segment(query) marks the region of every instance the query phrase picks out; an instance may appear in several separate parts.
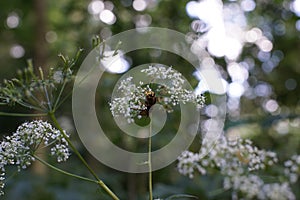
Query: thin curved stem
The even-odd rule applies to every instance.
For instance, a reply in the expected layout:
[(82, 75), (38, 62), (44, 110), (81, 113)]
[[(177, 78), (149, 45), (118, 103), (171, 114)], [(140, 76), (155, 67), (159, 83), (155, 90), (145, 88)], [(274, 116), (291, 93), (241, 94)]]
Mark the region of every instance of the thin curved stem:
[[(59, 98), (56, 102), (53, 110), (55, 111), (59, 107), (72, 95), (73, 91), (71, 91), (67, 94), (65, 96), (62, 100), (61, 98), (61, 94), (63, 90), (62, 88), (59, 96)], [(88, 77), (93, 71), (96, 67), (96, 65), (94, 65), (87, 73), (79, 82), (80, 83), (76, 83), (79, 85), (85, 80), (88, 78)], [(63, 89), (65, 86), (66, 85), (63, 85)]]
[(43, 164), (52, 169), (63, 174), (76, 178), (86, 181), (95, 183), (99, 183), (95, 180), (94, 180), (84, 177), (68, 172), (56, 167), (52, 165), (35, 155), (33, 155), (34, 158), (39, 161)]
[(148, 173), (149, 177), (149, 181), (148, 179), (149, 183), (148, 183), (149, 185), (149, 200), (153, 200), (152, 187), (152, 161), (151, 157), (152, 147), (152, 121), (150, 121), (149, 129), (149, 133), (148, 150), (148, 163), (149, 175)]
[(56, 100), (55, 101), (53, 108), (53, 110), (56, 110), (59, 102), (61, 98), (62, 94), (67, 83), (65, 79), (62, 86), (60, 89), (59, 95), (58, 96)]
[(38, 110), (43, 112), (46, 111), (38, 107), (32, 105), (26, 102), (22, 101), (20, 101), (16, 102), (16, 103), (24, 107), (26, 107), (32, 109)]
[(99, 178), (93, 170), (88, 164), (75, 147), (58, 122), (53, 112), (52, 112), (48, 114), (51, 119), (53, 122), (55, 126), (61, 133), (64, 138), (68, 143), (70, 147), (72, 150), (84, 165), (96, 180), (98, 185), (102, 187), (114, 200), (119, 200), (119, 199), (110, 189), (104, 182), (100, 179)]
[(51, 102), (49, 96), (47, 89), (44, 84), (43, 88), (44, 90), (44, 94), (47, 100), (47, 102), (49, 110), (52, 110)]
[(40, 100), (38, 100), (38, 99), (35, 95), (31, 93), (31, 97), (36, 104), (37, 105), (41, 106), (44, 110), (47, 110), (47, 108), (42, 104)]
[(12, 113), (0, 112), (0, 116), (5, 116), (20, 117), (37, 117), (46, 116), (49, 114), (45, 113), (38, 113), (34, 114), (20, 113)]

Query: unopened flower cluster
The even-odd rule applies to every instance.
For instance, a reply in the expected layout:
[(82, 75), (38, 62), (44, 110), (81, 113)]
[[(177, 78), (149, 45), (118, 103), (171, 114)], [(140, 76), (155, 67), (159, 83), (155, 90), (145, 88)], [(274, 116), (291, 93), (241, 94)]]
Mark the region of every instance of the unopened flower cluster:
[(185, 88), (186, 81), (183, 77), (182, 74), (176, 71), (171, 67), (167, 68), (162, 66), (149, 66), (148, 68), (140, 70), (143, 74), (151, 80), (157, 80), (165, 84), (154, 87), (151, 87), (151, 83), (145, 83), (141, 81), (137, 84), (134, 84), (133, 79), (135, 78), (130, 76), (125, 79), (121, 81), (116, 90), (123, 96), (117, 97), (112, 99), (110, 103), (110, 109), (114, 117), (115, 116), (122, 116), (128, 119), (128, 123), (133, 122), (135, 117), (141, 118), (140, 112), (146, 109), (145, 100), (146, 97), (145, 92), (149, 91), (153, 91), (156, 96), (160, 98), (160, 104), (164, 105), (168, 112), (172, 112), (174, 110), (171, 108), (181, 103), (195, 103), (198, 108), (202, 108), (204, 104), (205, 100), (204, 96), (194, 94), (194, 92)]
[[(239, 139), (232, 141), (224, 137), (222, 137), (215, 147), (210, 151), (206, 157), (201, 157), (202, 153), (207, 151), (206, 147), (202, 147), (201, 151), (204, 152), (196, 153), (185, 151), (178, 159), (178, 165), (177, 165), (179, 173), (193, 178), (196, 171), (202, 175), (209, 174), (211, 171), (216, 170), (220, 172), (220, 174), (224, 176), (223, 185), (224, 190), (233, 190), (232, 197), (234, 199), (244, 198), (247, 199), (296, 199), (290, 187), (290, 184), (287, 180), (279, 183), (265, 183), (257, 174), (251, 174), (252, 171), (258, 171), (265, 170), (278, 162), (278, 159), (276, 153), (269, 151), (261, 150), (254, 146), (250, 140)], [(289, 166), (296, 166), (297, 159), (295, 157)]]
[[(18, 127), (17, 131), (10, 136), (6, 136), (0, 145), (0, 189), (4, 188), (4, 183), (5, 167), (9, 165), (13, 165), (17, 167), (19, 172), (22, 169), (26, 169), (35, 159), (34, 155), (37, 149), (41, 146), (47, 146), (51, 147), (50, 149), (51, 155), (55, 156), (58, 162), (65, 161), (69, 158), (70, 153), (68, 148), (68, 144), (60, 132), (60, 131), (52, 127), (52, 125), (46, 122), (39, 120), (24, 123)], [(3, 192), (1, 189), (1, 195)]]
[(73, 81), (73, 72), (72, 68), (76, 63), (80, 53), (83, 50), (79, 50), (77, 54), (76, 58), (72, 59), (59, 55), (63, 61), (63, 66), (59, 66), (52, 68), (46, 73), (44, 73), (43, 69), (39, 68), (38, 73), (35, 73), (32, 63), (29, 63), (27, 69), (26, 67), (23, 71), (19, 70), (18, 72), (18, 76), (10, 80), (4, 80), (3, 85), (0, 84), (0, 104), (14, 105), (17, 104), (24, 107), (36, 110), (45, 112), (49, 111), (56, 110), (59, 105), (59, 101), (61, 100), (61, 95), (67, 83)]

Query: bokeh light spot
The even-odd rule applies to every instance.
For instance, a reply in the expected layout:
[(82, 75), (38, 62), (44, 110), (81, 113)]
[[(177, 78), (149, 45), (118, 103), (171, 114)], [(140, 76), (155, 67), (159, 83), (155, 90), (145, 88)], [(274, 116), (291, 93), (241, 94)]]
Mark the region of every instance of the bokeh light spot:
[(25, 52), (24, 48), (20, 45), (16, 44), (17, 45), (13, 45), (10, 49), (10, 55), (14, 58), (20, 58), (24, 56)]
[(245, 33), (245, 40), (250, 43), (253, 43), (257, 41), (259, 37), (258, 32), (253, 29), (250, 30)]
[(278, 103), (274, 100), (272, 99), (268, 100), (267, 100), (264, 105), (265, 110), (271, 113), (275, 112), (279, 107)]
[(238, 65), (240, 64), (233, 62), (235, 63), (230, 63), (228, 66), (228, 72), (231, 77), (232, 81), (237, 82), (238, 82), (242, 83), (248, 79), (249, 74), (247, 69), (245, 69), (242, 65)]
[(299, 31), (300, 31), (300, 20), (297, 20), (295, 24), (296, 29)]
[(291, 78), (285, 81), (285, 87), (289, 90), (294, 90), (297, 86), (297, 81), (294, 79)]
[(12, 28), (17, 28), (19, 25), (20, 19), (17, 13), (13, 12), (9, 14), (6, 20), (6, 23), (9, 28), (14, 29)]
[(265, 97), (270, 95), (272, 93), (272, 89), (271, 86), (265, 83), (261, 83), (257, 85), (256, 86), (254, 89), (256, 95), (261, 97)]
[(289, 123), (286, 119), (285, 121), (280, 121), (274, 125), (276, 126), (274, 127), (276, 131), (280, 134), (284, 135), (288, 133), (289, 131)]
[(133, 3), (133, 8), (137, 11), (144, 11), (146, 9), (147, 5), (146, 1), (144, 0), (134, 0)]
[(104, 3), (102, 1), (98, 1), (99, 0), (95, 1), (92, 1), (88, 6), (88, 12), (91, 14), (100, 14), (102, 10), (103, 12), (104, 8)]
[(281, 36), (285, 34), (286, 33), (286, 29), (285, 24), (282, 20), (279, 20), (275, 23), (274, 28), (275, 34)]
[(114, 8), (114, 6), (113, 2), (109, 1), (105, 1), (104, 4), (105, 9), (112, 11)]
[(135, 18), (135, 24), (137, 28), (147, 27), (151, 24), (152, 20), (151, 16), (147, 14), (143, 15), (137, 15)]
[(198, 17), (198, 13), (199, 7), (200, 6), (198, 2), (194, 1), (191, 1), (187, 3), (186, 6), (186, 11), (189, 16), (189, 17), (193, 18), (197, 18)]
[(216, 105), (211, 104), (211, 105), (206, 106), (205, 111), (206, 115), (209, 117), (216, 117), (218, 114), (218, 109)]
[(234, 98), (238, 98), (242, 96), (245, 90), (244, 86), (241, 84), (237, 82), (233, 82), (229, 84), (228, 89), (228, 94), (229, 96)]
[(300, 16), (300, 0), (294, 0), (291, 4), (291, 10), (298, 16)]
[(111, 25), (115, 23), (116, 21), (116, 17), (112, 11), (108, 10), (104, 10), (100, 13), (100, 17), (99, 15), (101, 21), (109, 25)]
[(117, 73), (117, 74), (126, 72), (129, 68), (130, 66), (128, 62), (124, 57), (122, 52), (118, 51), (118, 54), (114, 56), (111, 56), (116, 52), (114, 51), (105, 51), (105, 57), (101, 60), (101, 64), (109, 71), (107, 72), (113, 73)]
[(245, 12), (249, 12), (254, 10), (256, 6), (256, 3), (252, 0), (243, 0), (241, 3), (241, 7)]
[(45, 36), (45, 38), (48, 43), (52, 43), (56, 41), (57, 40), (57, 36), (56, 32), (52, 31), (48, 31)]
[(259, 41), (258, 40), (257, 44), (260, 49), (265, 52), (270, 52), (272, 50), (273, 46), (272, 42), (267, 39), (263, 39)]

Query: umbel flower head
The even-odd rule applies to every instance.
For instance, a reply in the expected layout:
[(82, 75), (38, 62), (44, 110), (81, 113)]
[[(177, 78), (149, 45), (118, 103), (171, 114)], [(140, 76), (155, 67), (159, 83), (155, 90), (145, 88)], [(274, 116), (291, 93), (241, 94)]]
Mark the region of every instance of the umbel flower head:
[[(50, 150), (52, 156), (55, 156), (58, 162), (65, 161), (69, 158), (70, 153), (68, 147), (68, 143), (63, 137), (59, 130), (53, 128), (50, 123), (39, 120), (35, 121), (29, 122), (24, 123), (17, 128), (17, 131), (10, 136), (6, 136), (0, 144), (0, 189), (4, 188), (4, 183), (5, 167), (9, 165), (17, 166), (19, 172), (22, 169), (26, 169), (35, 159), (34, 155), (38, 148), (42, 145), (51, 147)], [(0, 193), (3, 194), (3, 192), (1, 189)]]
[[(184, 151), (178, 159), (178, 164), (177, 166), (179, 173), (193, 178), (195, 173), (198, 172), (203, 175), (218, 171), (222, 175), (224, 176), (223, 183), (223, 191), (232, 190), (232, 199), (268, 199), (272, 200), (277, 199), (279, 200), (284, 199), (295, 199), (295, 196), (291, 189), (289, 181), (279, 179), (279, 182), (267, 183), (259, 175), (259, 171), (268, 170), (279, 161), (275, 152), (268, 151), (260, 149), (253, 145), (251, 140), (238, 139), (233, 141), (231, 141), (223, 136), (216, 145), (214, 149), (212, 149), (206, 157), (202, 158), (202, 151), (200, 154), (188, 151)], [(288, 175), (292, 175), (290, 168), (292, 166), (296, 166), (298, 156), (293, 156), (291, 160), (285, 162), (286, 171)], [(207, 152), (206, 146), (201, 148), (203, 152)], [(298, 160), (300, 164), (300, 158)]]
[[(178, 160), (179, 162), (177, 167), (180, 173), (184, 175), (188, 175), (192, 179), (195, 171), (197, 171), (204, 175), (207, 173), (206, 168), (215, 168), (219, 170), (222, 174), (227, 176), (242, 175), (249, 172), (249, 171), (262, 170), (266, 168), (275, 164), (278, 160), (276, 153), (259, 149), (255, 146), (254, 146), (250, 140), (239, 139), (232, 141), (224, 137), (222, 137), (213, 149), (211, 149), (209, 153), (205, 158), (201, 158), (202, 153), (199, 154), (187, 151), (183, 152), (181, 156), (179, 156)], [(206, 147), (202, 147), (201, 150), (203, 153), (207, 151)]]
[(149, 83), (145, 83), (140, 80), (138, 84), (134, 83), (134, 77), (130, 76), (124, 79), (118, 83), (117, 92), (122, 95), (112, 99), (109, 105), (113, 116), (121, 116), (126, 118), (129, 123), (133, 122), (135, 117), (140, 118), (144, 116), (148, 116), (150, 108), (156, 103), (163, 105), (168, 112), (173, 112), (173, 107), (181, 103), (185, 104), (188, 103), (194, 103), (197, 108), (202, 108), (205, 102), (205, 99), (203, 95), (197, 95), (191, 90), (186, 87), (187, 82), (182, 75), (171, 67), (167, 67), (156, 65), (140, 70), (143, 76), (147, 77), (147, 79), (152, 81)]

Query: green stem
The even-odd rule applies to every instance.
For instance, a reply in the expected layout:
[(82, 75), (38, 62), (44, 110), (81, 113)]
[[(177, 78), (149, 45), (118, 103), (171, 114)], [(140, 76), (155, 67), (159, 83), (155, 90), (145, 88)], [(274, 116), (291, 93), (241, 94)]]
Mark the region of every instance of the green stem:
[(51, 102), (49, 96), (48, 92), (45, 86), (43, 86), (44, 92), (45, 97), (46, 97), (49, 110), (52, 110)]
[(52, 120), (54, 124), (58, 129), (61, 133), (62, 135), (68, 143), (70, 147), (72, 150), (84, 165), (96, 180), (98, 185), (102, 187), (114, 200), (119, 200), (119, 198), (110, 190), (108, 186), (106, 186), (104, 182), (100, 179), (99, 178), (93, 170), (88, 164), (78, 151), (70, 140), (69, 138), (61, 127), (56, 118), (53, 112), (51, 112), (48, 114), (51, 119)]
[(68, 172), (58, 168), (48, 163), (37, 156), (35, 155), (33, 155), (33, 157), (48, 167), (63, 174), (73, 177), (86, 181), (96, 183), (98, 184), (99, 183), (95, 180), (94, 180), (84, 177)]
[(46, 111), (38, 107), (34, 106), (29, 103), (23, 101), (19, 101), (17, 102), (16, 103), (24, 107), (26, 107), (30, 109), (34, 109), (42, 112)]
[(47, 110), (47, 108), (42, 104), (40, 100), (38, 100), (38, 98), (34, 96), (35, 95), (31, 93), (31, 99), (34, 99), (32, 100), (36, 103), (35, 104), (40, 106), (45, 110)]
[(149, 133), (148, 150), (148, 161), (149, 177), (149, 200), (152, 200), (153, 199), (152, 188), (152, 162), (151, 158), (152, 146), (152, 122), (150, 122), (149, 129)]
[[(72, 95), (73, 91), (70, 91), (68, 94), (67, 93), (63, 99), (61, 99), (61, 94), (59, 94), (60, 97), (57, 100), (54, 107), (54, 110), (58, 110), (56, 109), (61, 106), (68, 98), (69, 97)], [(79, 85), (92, 73), (96, 66), (95, 64), (90, 71), (88, 71), (86, 75), (79, 81), (78, 85)], [(63, 84), (63, 88), (66, 87)], [(63, 89), (61, 89), (61, 93), (62, 93), (62, 91)]]
[(57, 108), (57, 106), (60, 100), (65, 87), (67, 82), (66, 81), (65, 79), (61, 88), (58, 96), (53, 107), (54, 110), (58, 109)]
[(49, 114), (45, 113), (30, 114), (22, 113), (12, 113), (0, 112), (0, 116), (6, 116), (21, 117), (37, 117), (46, 116)]

